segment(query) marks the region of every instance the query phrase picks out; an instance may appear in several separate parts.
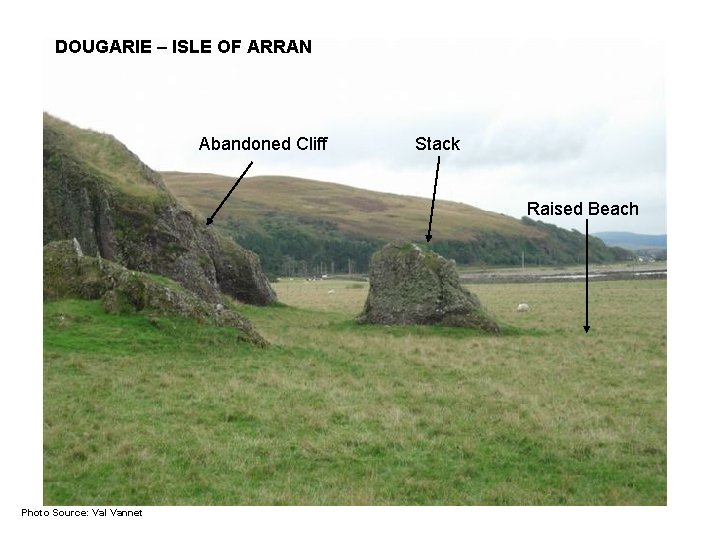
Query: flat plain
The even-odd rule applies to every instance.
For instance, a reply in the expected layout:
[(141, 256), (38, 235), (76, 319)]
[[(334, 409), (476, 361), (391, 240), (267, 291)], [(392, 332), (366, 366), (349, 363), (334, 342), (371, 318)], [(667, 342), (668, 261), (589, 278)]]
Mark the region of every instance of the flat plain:
[[(357, 326), (353, 321), (368, 294), (365, 281), (309, 281), (294, 279), (274, 284), (282, 306), (263, 308), (234, 304), (273, 345), (261, 350), (235, 341), (233, 329), (202, 326), (180, 318), (105, 314), (98, 302), (66, 300), (44, 304), (44, 504), (53, 505), (666, 505), (666, 280), (634, 280), (591, 283), (589, 334), (584, 334), (584, 283), (537, 283), (469, 285), (503, 324), (503, 336), (486, 336), (469, 330), (432, 327)], [(522, 301), (531, 307), (525, 314), (514, 309)]]

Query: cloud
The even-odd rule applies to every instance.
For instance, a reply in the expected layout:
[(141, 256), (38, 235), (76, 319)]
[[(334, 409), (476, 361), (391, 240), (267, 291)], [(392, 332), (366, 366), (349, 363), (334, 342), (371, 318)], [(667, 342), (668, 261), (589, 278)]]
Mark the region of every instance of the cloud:
[[(253, 174), (284, 174), (335, 181), (369, 189), (424, 196), (433, 178), (437, 152), (416, 150), (416, 137), (460, 138), (461, 152), (443, 152), (438, 196), (521, 217), (528, 199), (620, 201), (636, 197), (648, 213), (621, 228), (641, 227), (647, 232), (665, 232), (665, 124), (663, 46), (630, 41), (562, 40), (317, 40), (313, 54), (303, 58), (244, 58), (241, 71), (233, 59), (215, 54), (203, 59), (154, 56), (138, 59), (54, 55), (48, 51), (44, 68), (44, 109), (77, 124), (114, 134), (153, 168), (210, 172), (235, 176), (253, 159)], [(197, 150), (202, 136), (226, 139), (329, 136), (327, 152), (211, 152)]]

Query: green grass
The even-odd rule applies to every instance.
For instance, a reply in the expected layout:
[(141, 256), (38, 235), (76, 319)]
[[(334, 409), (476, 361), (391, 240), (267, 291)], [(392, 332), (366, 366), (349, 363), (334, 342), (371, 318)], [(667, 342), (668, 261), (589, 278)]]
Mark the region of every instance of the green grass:
[(43, 121), (45, 132), (44, 137), (54, 136), (62, 139), (62, 146), (68, 154), (82, 163), (84, 167), (109, 185), (132, 197), (159, 204), (167, 202), (168, 194), (159, 189), (153, 172), (149, 169), (131, 152), (111, 135), (79, 128), (44, 112)]
[[(513, 284), (472, 286), (507, 330), (501, 337), (480, 336), (467, 329), (358, 326), (350, 321), (362, 309), (367, 283), (281, 281), (274, 285), (284, 306), (240, 308), (274, 345), (264, 350), (235, 342), (233, 329), (200, 326), (179, 318), (107, 315), (97, 302), (63, 301), (45, 304), (44, 437), (44, 501), (46, 505), (235, 504), (654, 504), (666, 504), (666, 281), (618, 281), (592, 284), (590, 334), (584, 334), (584, 284)], [(519, 301), (531, 304), (528, 314), (513, 311)]]

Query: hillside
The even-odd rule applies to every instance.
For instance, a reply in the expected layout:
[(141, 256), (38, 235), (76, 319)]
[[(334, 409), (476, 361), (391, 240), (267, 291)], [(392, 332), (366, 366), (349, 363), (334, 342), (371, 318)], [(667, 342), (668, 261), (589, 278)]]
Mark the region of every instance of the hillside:
[(235, 244), (232, 240), (206, 227), (204, 222), (181, 204), (166, 187), (160, 175), (148, 167), (134, 154), (112, 136), (78, 128), (45, 113), (43, 117), (43, 244), (59, 240), (77, 239), (84, 253), (112, 261), (130, 269), (165, 276), (176, 281), (208, 302), (220, 303), (223, 293), (243, 302), (265, 305), (275, 302), (275, 294), (261, 268), (256, 255)]
[[(291, 177), (275, 176), (246, 177), (221, 210), (225, 216), (256, 220), (259, 216), (277, 213), (336, 223), (339, 230), (349, 234), (358, 233), (368, 237), (392, 240), (398, 235), (421, 239), (427, 231), (430, 203), (430, 199), (370, 191), (338, 184)], [(440, 239), (472, 240), (478, 229), (505, 234), (519, 234), (531, 237), (541, 237), (542, 233), (504, 215), (482, 210), (460, 203), (438, 200), (435, 206), (436, 219), (433, 223), (433, 236)], [(163, 172), (163, 178), (170, 189), (179, 197), (203, 212), (211, 213), (236, 179), (218, 175)]]
[(603, 232), (594, 233), (595, 236), (601, 239), (609, 246), (616, 246), (631, 250), (650, 249), (667, 249), (667, 235), (656, 235), (638, 234), (630, 232), (620, 231), (605, 231)]
[[(258, 253), (265, 270), (277, 275), (299, 275), (325, 273), (366, 272), (370, 255), (388, 241), (403, 238), (424, 242), (427, 230), (430, 199), (369, 191), (333, 183), (283, 176), (257, 176), (245, 178), (224, 205), (213, 225), (231, 235), (236, 241)], [(435, 204), (432, 247), (435, 251), (462, 264), (520, 265), (524, 253), (526, 264), (570, 264), (584, 261), (584, 236), (576, 231), (570, 231), (527, 218), (520, 220), (460, 203), (438, 200)], [(178, 198), (208, 217), (237, 179), (218, 175), (176, 172), (162, 172), (162, 177), (169, 188)], [(596, 262), (612, 262), (626, 259), (629, 255), (625, 250), (608, 248), (600, 239), (591, 238), (591, 259)]]

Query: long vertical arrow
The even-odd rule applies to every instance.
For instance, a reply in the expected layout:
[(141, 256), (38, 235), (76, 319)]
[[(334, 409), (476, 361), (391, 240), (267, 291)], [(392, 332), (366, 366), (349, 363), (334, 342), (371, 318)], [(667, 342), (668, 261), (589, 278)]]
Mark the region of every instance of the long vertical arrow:
[(436, 192), (437, 182), (439, 173), (440, 157), (439, 155), (438, 158), (434, 185), (432, 203), (431, 208), (428, 232), (425, 236), (427, 242), (431, 242), (430, 241), (432, 237), (431, 230), (434, 207)]
[(216, 209), (210, 217), (206, 219), (206, 225), (210, 225), (212, 223), (215, 216), (236, 187), (248, 171), (251, 166), (252, 166), (253, 162), (251, 161), (245, 170), (232, 187)]
[(586, 217), (586, 237), (585, 248), (586, 271), (585, 288), (586, 296), (585, 294), (586, 308), (586, 319), (585, 324), (583, 327), (587, 334), (590, 328), (589, 323), (589, 268), (588, 257), (589, 253), (588, 226), (588, 220)]

